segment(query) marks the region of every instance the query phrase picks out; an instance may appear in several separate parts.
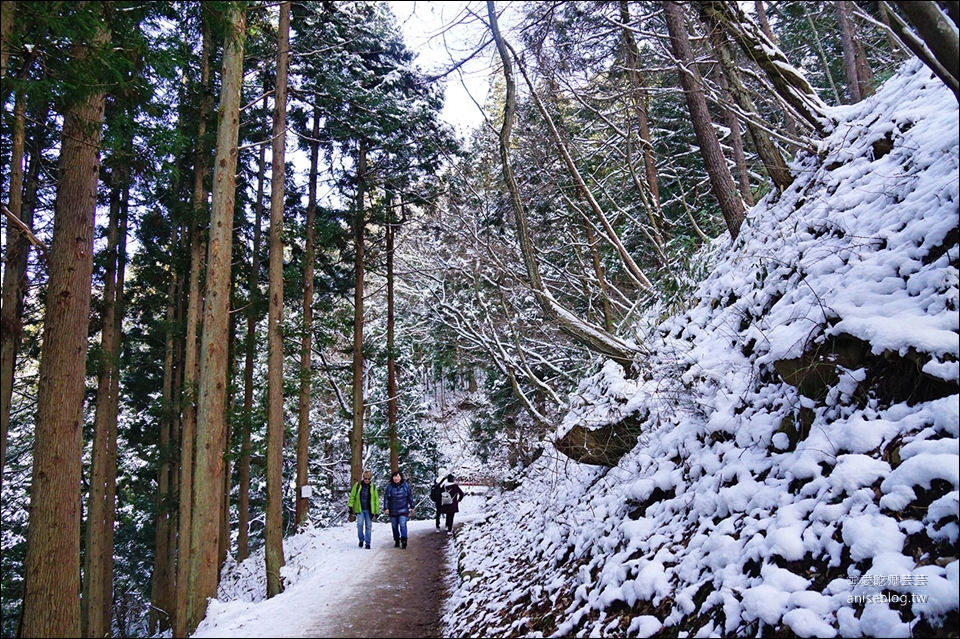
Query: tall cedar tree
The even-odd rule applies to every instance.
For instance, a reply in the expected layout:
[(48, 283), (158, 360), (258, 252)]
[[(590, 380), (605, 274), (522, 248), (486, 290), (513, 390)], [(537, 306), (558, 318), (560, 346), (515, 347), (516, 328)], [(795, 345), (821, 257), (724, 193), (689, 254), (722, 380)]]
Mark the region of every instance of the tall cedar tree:
[[(191, 538), (193, 507), (193, 488), (194, 458), (196, 447), (198, 358), (198, 322), (202, 306), (200, 279), (204, 264), (206, 244), (204, 240), (206, 223), (209, 218), (207, 176), (209, 164), (209, 152), (206, 146), (207, 117), (212, 108), (210, 56), (211, 40), (208, 15), (201, 9), (201, 44), (198, 123), (193, 179), (192, 214), (188, 218), (190, 257), (189, 279), (185, 327), (182, 384), (184, 389), (180, 435), (179, 494), (177, 520), (176, 569), (173, 577), (174, 599), (173, 605), (174, 635), (181, 638), (186, 635), (187, 588), (191, 561)], [(160, 592), (165, 592), (170, 588), (162, 587)]]
[(111, 458), (111, 451), (116, 449), (117, 416), (119, 361), (122, 313), (118, 303), (122, 296), (123, 284), (119, 278), (123, 271), (121, 245), (125, 244), (126, 225), (122, 219), (127, 203), (123, 201), (124, 195), (129, 193), (129, 153), (118, 153), (126, 157), (122, 167), (114, 166), (110, 173), (110, 209), (108, 231), (107, 260), (104, 290), (104, 309), (102, 315), (100, 365), (95, 412), (90, 485), (85, 532), (85, 545), (81, 618), (83, 637), (101, 637), (110, 635), (112, 599), (112, 575), (114, 502), (116, 479), (116, 463)]
[(60, 180), (54, 207), (54, 232), (49, 261), (49, 275), (39, 381), (34, 454), (21, 635), (37, 637), (63, 637), (80, 635), (80, 544), (83, 405), (91, 293), (96, 196), (105, 101), (104, 87), (89, 74), (88, 61), (100, 55), (111, 37), (99, 2), (84, 8), (98, 13), (101, 18), (91, 39), (71, 46), (73, 85), (81, 88), (81, 95), (74, 94), (65, 111), (59, 165)]
[(204, 617), (208, 599), (216, 596), (219, 576), (219, 549), (226, 436), (227, 366), (229, 346), (229, 314), (233, 229), (240, 106), (246, 24), (246, 3), (230, 2), (224, 5), (225, 35), (217, 148), (215, 162), (209, 243), (207, 259), (207, 293), (204, 306), (201, 344), (196, 452), (193, 479), (193, 511), (190, 539), (190, 567), (187, 585), (186, 633), (191, 633)]
[[(0, 486), (2, 486), (2, 472), (6, 458), (7, 439), (11, 414), (13, 386), (17, 352), (19, 348), (21, 329), (22, 302), (26, 288), (25, 275), (29, 245), (26, 236), (11, 219), (7, 223), (7, 242), (2, 281), (2, 307), (0, 311)], [(25, 136), (25, 96), (23, 90), (18, 90), (15, 97), (14, 119), (11, 135), (11, 162), (7, 213), (29, 229), (33, 225), (23, 216), (23, 167)], [(7, 50), (7, 36), (4, 35), (4, 58)], [(4, 30), (8, 29), (6, 14), (4, 20)], [(4, 2), (4, 10), (13, 2)]]
[(308, 485), (308, 465), (310, 430), (310, 411), (313, 311), (316, 247), (316, 227), (317, 187), (319, 152), (319, 138), (320, 124), (319, 109), (315, 106), (313, 112), (313, 127), (309, 142), (310, 154), (310, 163), (308, 181), (308, 203), (306, 213), (306, 234), (304, 260), (304, 275), (302, 309), (303, 315), (302, 326), (297, 454), (296, 462), (297, 474), (296, 486), (297, 488), (295, 518), (297, 526), (301, 528), (308, 524), (309, 506), (309, 499), (303, 495), (302, 488)]
[[(260, 145), (256, 199), (254, 203), (254, 220), (252, 254), (249, 278), (250, 298), (247, 311), (247, 334), (245, 348), (243, 413), (239, 467), (239, 479), (237, 560), (242, 561), (249, 556), (249, 525), (251, 434), (253, 410), (254, 374), (254, 362), (256, 351), (256, 326), (260, 301), (259, 287), (260, 251), (266, 164), (266, 145)], [(264, 113), (268, 105), (266, 91), (262, 103)]]
[(268, 369), (267, 489), (265, 535), (265, 555), (267, 598), (282, 593), (283, 587), (279, 572), (284, 564), (283, 546), (282, 471), (284, 423), (283, 370), (283, 230), (287, 87), (287, 75), (289, 55), (290, 1), (280, 3), (278, 38), (277, 69), (273, 119), (269, 272)]

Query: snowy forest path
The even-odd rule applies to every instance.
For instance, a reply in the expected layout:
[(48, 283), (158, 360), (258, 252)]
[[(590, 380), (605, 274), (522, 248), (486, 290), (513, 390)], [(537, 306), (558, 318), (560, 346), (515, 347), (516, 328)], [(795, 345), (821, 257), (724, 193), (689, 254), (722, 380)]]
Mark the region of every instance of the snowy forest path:
[(371, 550), (357, 548), (356, 569), (344, 574), (342, 581), (328, 586), (339, 590), (335, 596), (326, 595), (320, 608), (310, 612), (312, 623), (304, 637), (440, 637), (440, 608), (445, 595), (444, 566), (448, 536), (435, 531), (433, 521), (425, 522), (410, 522), (408, 548), (395, 548), (387, 530), (375, 525)]

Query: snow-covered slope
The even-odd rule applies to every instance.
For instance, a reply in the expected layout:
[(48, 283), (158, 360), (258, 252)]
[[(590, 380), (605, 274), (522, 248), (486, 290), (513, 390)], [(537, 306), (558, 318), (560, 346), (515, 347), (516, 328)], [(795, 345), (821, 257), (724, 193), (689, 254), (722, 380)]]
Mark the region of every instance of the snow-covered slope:
[(602, 426), (631, 416), (644, 422), (644, 436), (615, 468), (584, 466), (549, 451), (531, 468), (522, 487), (489, 500), (489, 518), (461, 532), (457, 579), (445, 616), (447, 636), (628, 636), (671, 635), (927, 636), (952, 634), (958, 626), (958, 560), (958, 331), (958, 105), (952, 94), (919, 63), (910, 63), (867, 101), (832, 112), (839, 125), (818, 149), (793, 163), (796, 182), (780, 196), (771, 195), (753, 209), (737, 243), (714, 250), (712, 270), (685, 313), (667, 320), (643, 340), (654, 354), (639, 379), (627, 379), (612, 362), (581, 384), (563, 427)]

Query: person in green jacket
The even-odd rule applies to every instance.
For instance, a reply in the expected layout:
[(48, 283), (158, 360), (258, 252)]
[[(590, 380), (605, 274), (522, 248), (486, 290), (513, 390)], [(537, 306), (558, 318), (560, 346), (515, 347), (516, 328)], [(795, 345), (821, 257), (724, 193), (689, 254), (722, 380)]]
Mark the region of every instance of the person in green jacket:
[(380, 512), (378, 492), (375, 486), (371, 482), (372, 476), (370, 470), (364, 470), (362, 480), (354, 485), (349, 498), (348, 505), (356, 515), (357, 527), (360, 548), (370, 549), (372, 529), (372, 517)]

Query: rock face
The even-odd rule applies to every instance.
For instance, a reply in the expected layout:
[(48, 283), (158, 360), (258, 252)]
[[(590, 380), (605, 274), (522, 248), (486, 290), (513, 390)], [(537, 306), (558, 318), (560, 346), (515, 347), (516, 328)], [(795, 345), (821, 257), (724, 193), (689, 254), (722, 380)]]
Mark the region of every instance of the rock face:
[(620, 421), (595, 429), (589, 429), (581, 425), (576, 425), (554, 443), (558, 451), (575, 461), (586, 464), (612, 467), (617, 465), (622, 457), (636, 446), (643, 431), (643, 423), (637, 414), (633, 414)]
[(783, 381), (796, 389), (800, 395), (819, 402), (826, 398), (829, 390), (839, 382), (841, 372), (863, 369), (865, 373), (854, 394), (862, 398), (871, 395), (888, 404), (904, 402), (910, 405), (946, 397), (956, 393), (957, 385), (924, 372), (924, 367), (932, 358), (911, 348), (903, 355), (890, 350), (874, 356), (870, 343), (849, 335), (843, 334), (816, 345), (805, 352), (802, 357), (778, 360), (774, 364), (775, 370)]

